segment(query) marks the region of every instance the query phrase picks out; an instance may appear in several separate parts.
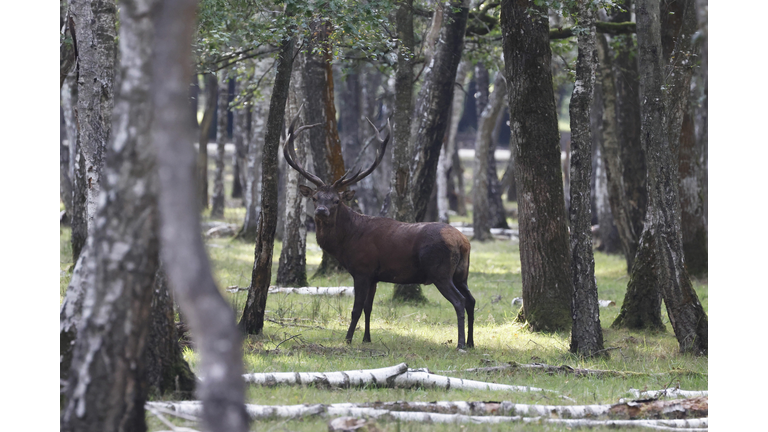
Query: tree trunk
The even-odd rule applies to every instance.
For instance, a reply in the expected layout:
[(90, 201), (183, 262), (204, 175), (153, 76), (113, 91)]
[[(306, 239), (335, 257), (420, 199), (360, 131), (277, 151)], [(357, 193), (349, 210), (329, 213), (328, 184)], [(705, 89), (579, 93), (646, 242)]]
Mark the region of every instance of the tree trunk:
[(192, 76), (191, 50), (196, 19), (197, 2), (193, 0), (168, 0), (161, 4), (157, 13), (152, 92), (154, 107), (151, 142), (157, 147), (160, 188), (159, 203), (161, 222), (162, 257), (167, 270), (169, 282), (174, 290), (200, 356), (199, 370), (203, 380), (198, 386), (197, 395), (203, 402), (203, 421), (206, 430), (237, 432), (248, 430), (248, 419), (244, 406), (242, 339), (236, 328), (232, 309), (222, 297), (214, 281), (200, 232), (199, 196), (196, 187), (195, 154), (189, 143), (194, 141), (194, 130), (188, 126), (189, 104), (188, 89)]
[[(232, 139), (235, 148), (232, 161), (233, 169), (233, 181), (231, 195), (232, 198), (243, 198), (243, 193), (245, 181), (244, 177), (245, 167), (245, 157), (246, 151), (247, 133), (245, 129), (246, 119), (248, 112), (247, 108), (233, 108), (233, 133)], [(236, 81), (235, 90), (235, 95), (239, 95), (239, 81)]]
[(507, 0), (502, 3), (505, 69), (509, 92), (510, 124), (513, 138), (517, 181), (523, 292), (523, 304), (522, 316), (535, 331), (555, 331), (569, 328), (572, 322), (571, 307), (573, 288), (567, 220), (564, 204), (558, 133), (550, 66), (549, 28), (545, 9), (535, 8), (536, 15), (531, 17), (526, 10), (534, 5), (526, 2), (519, 3)]
[(470, 65), (465, 61), (461, 61), (457, 69), (456, 78), (456, 85), (453, 91), (454, 92), (451, 109), (451, 115), (448, 135), (448, 139), (445, 144), (441, 149), (437, 170), (437, 191), (438, 221), (445, 223), (449, 223), (449, 218), (448, 213), (451, 207), (451, 198), (455, 201), (459, 198), (463, 200), (463, 191), (456, 191), (456, 181), (451, 181), (451, 177), (453, 177), (455, 172), (459, 170), (459, 166), (454, 167), (453, 155), (456, 149), (456, 136), (458, 129), (458, 124), (461, 118), (465, 97), (465, 93), (464, 89), (467, 79), (467, 72)]
[[(640, 142), (640, 109), (638, 63), (633, 35), (616, 35), (617, 49), (613, 65), (616, 93), (616, 127), (621, 165), (617, 175), (623, 185), (622, 206), (624, 215), (620, 218), (614, 214), (622, 241), (627, 263), (627, 272), (631, 271), (638, 248), (645, 218), (647, 203), (646, 170), (645, 154)], [(622, 6), (627, 11), (618, 11), (612, 15), (612, 22), (625, 22), (631, 19), (632, 0), (624, 0)]]
[(205, 101), (204, 114), (200, 126), (199, 132), (198, 149), (197, 169), (198, 171), (197, 180), (200, 201), (203, 209), (209, 208), (208, 199), (208, 162), (207, 145), (209, 141), (210, 129), (213, 122), (214, 113), (217, 105), (218, 85), (218, 81), (215, 73), (205, 73)]
[(665, 105), (662, 92), (664, 69), (663, 71), (659, 4), (658, 0), (639, 0), (636, 7), (641, 100), (645, 101), (642, 107), (643, 116), (641, 139), (647, 155), (649, 204), (648, 203), (646, 229), (654, 239), (656, 258), (656, 273), (668, 314), (680, 346), (680, 351), (706, 355), (708, 348), (707, 317), (692, 287), (684, 262), (680, 216), (680, 202), (678, 196), (678, 176), (673, 149), (677, 147), (670, 139), (667, 126), (674, 120), (666, 118)]
[(112, 133), (106, 153), (102, 187), (105, 199), (101, 199), (94, 219), (91, 256), (95, 271), (93, 287), (85, 292), (82, 314), (66, 391), (67, 401), (61, 416), (61, 431), (146, 431), (144, 407), (147, 395), (144, 349), (148, 336), (152, 291), (152, 279), (157, 269), (158, 259), (155, 157), (152, 150), (149, 129), (152, 116), (150, 97), (153, 26), (152, 2), (136, 2), (125, 0), (120, 2), (120, 70)]
[[(502, 97), (501, 107), (498, 114), (494, 120), (494, 124), (492, 128), (488, 154), (488, 198), (492, 228), (509, 229), (506, 212), (504, 207), (502, 198), (503, 190), (497, 172), (495, 152), (497, 147), (499, 136), (499, 132), (502, 126), (501, 122), (506, 104), (506, 98)], [(503, 76), (503, 72), (498, 72)], [(503, 87), (506, 88), (505, 82)]]
[(72, 208), (72, 196), (73, 192), (72, 183), (72, 179), (70, 175), (70, 157), (69, 146), (72, 145), (72, 139), (67, 132), (67, 123), (65, 119), (64, 108), (63, 103), (60, 107), (60, 195), (60, 199), (64, 206), (67, 219), (71, 218)]
[(456, 73), (463, 51), (464, 37), (468, 16), (469, 0), (454, 1), (443, 4), (443, 18), (440, 30), (440, 34), (431, 66), (425, 73), (424, 82), (417, 98), (418, 102), (413, 117), (419, 121), (412, 126), (411, 136), (414, 152), (412, 156), (411, 171), (409, 186), (415, 221), (423, 220), (435, 183), (436, 168), (449, 119)]
[(703, 208), (703, 217), (706, 222), (708, 219), (708, 0), (696, 0), (697, 12), (697, 19), (702, 36), (701, 51), (701, 64), (699, 70), (700, 75), (698, 80), (700, 87), (700, 96), (701, 104), (696, 111), (697, 139), (697, 144), (702, 150), (702, 186)]
[(60, 0), (60, 50), (60, 89), (62, 88), (66, 79), (76, 62), (75, 46), (70, 27), (74, 22), (69, 22), (72, 18), (69, 13), (69, 4), (67, 0)]
[[(315, 174), (324, 181), (331, 183), (342, 176), (345, 171), (345, 167), (336, 119), (332, 65), (332, 55), (328, 43), (328, 39), (331, 29), (331, 23), (327, 22), (322, 23), (316, 22), (312, 24), (314, 35), (305, 57), (305, 66), (303, 70), (304, 90), (307, 118), (307, 124), (321, 123), (325, 127), (308, 129), (309, 140), (315, 167)], [(337, 273), (346, 271), (334, 257), (323, 251), (321, 262), (313, 277)], [(312, 47), (318, 47), (322, 53), (321, 55), (311, 53)]]
[(272, 270), (272, 257), (274, 246), (274, 237), (278, 219), (277, 197), (278, 189), (278, 151), (289, 90), (293, 63), (294, 39), (292, 35), (282, 41), (279, 55), (277, 60), (275, 80), (271, 96), (267, 120), (262, 161), (262, 210), (259, 218), (254, 263), (247, 301), (239, 325), (240, 329), (249, 334), (259, 334), (263, 331), (265, 309)]
[(76, 113), (77, 99), (77, 84), (74, 74), (69, 74), (61, 90), (61, 100), (67, 131), (69, 156), (68, 176), (71, 182), (71, 192), (68, 196), (67, 212), (71, 230), (71, 240), (73, 256), (73, 263), (76, 263), (81, 250), (84, 246), (87, 238), (87, 231), (85, 207), (85, 191), (84, 172), (79, 168), (83, 166), (78, 146)]
[[(596, 69), (594, 92), (590, 117), (593, 157), (594, 200), (599, 228), (598, 236), (600, 240), (598, 250), (608, 253), (614, 254), (621, 251), (621, 243), (610, 206), (609, 188), (603, 155), (604, 139), (603, 117), (604, 113), (604, 99), (601, 61), (604, 59), (599, 54)], [(615, 146), (615, 93), (609, 96), (613, 113), (614, 123), (612, 132)], [(616, 92), (612, 81), (609, 86), (611, 91)], [(597, 35), (596, 39), (600, 38), (604, 39), (602, 35)], [(611, 81), (614, 76), (610, 75)], [(596, 46), (600, 43), (596, 41)], [(598, 53), (601, 48), (597, 48)]]
[(153, 294), (151, 304), (149, 340), (147, 345), (145, 363), (147, 367), (147, 380), (150, 394), (156, 397), (167, 394), (171, 394), (173, 398), (191, 399), (195, 388), (196, 377), (183, 357), (174, 318), (174, 304), (172, 294), (168, 287), (167, 280), (164, 270), (160, 267), (155, 274), (153, 288)]
[[(266, 85), (262, 92), (262, 98), (258, 100), (253, 98), (250, 115), (250, 129), (247, 135), (247, 148), (245, 172), (245, 189), (244, 202), (246, 210), (243, 225), (237, 237), (248, 242), (256, 242), (258, 231), (258, 220), (261, 209), (261, 164), (264, 145), (265, 128), (268, 108), (267, 101), (271, 99), (272, 88)], [(259, 77), (266, 72), (271, 62), (267, 60), (259, 60), (256, 65), (254, 74)]]
[[(377, 124), (382, 123), (384, 118), (390, 118), (393, 103), (387, 102), (388, 96), (386, 90), (379, 96), (379, 90), (382, 86), (383, 74), (373, 65), (369, 64), (364, 66), (363, 73), (361, 104), (361, 112)], [(390, 189), (392, 169), (392, 151), (387, 151), (379, 166), (371, 175), (364, 178), (358, 185), (371, 192), (369, 197), (364, 197), (360, 202), (361, 208), (366, 215), (379, 216), (381, 208)], [(372, 149), (367, 149), (357, 164), (363, 166), (372, 163), (375, 155)], [(371, 127), (361, 119), (358, 124), (362, 131), (360, 136), (367, 137)], [(365, 143), (374, 142), (366, 137)]]
[(413, 0), (399, 0), (396, 15), (396, 23), (398, 38), (398, 59), (395, 74), (395, 102), (393, 134), (393, 171), (390, 192), (391, 205), (389, 211), (389, 216), (401, 222), (414, 222), (412, 202), (408, 189), (411, 184), (410, 174), (410, 160), (412, 156), (411, 135), (411, 121), (413, 113), (413, 96), (414, 80), (413, 65), (414, 45), (413, 10)]
[(697, 145), (693, 121), (691, 114), (690, 91), (693, 72), (698, 56), (698, 48), (693, 46), (692, 37), (698, 26), (694, 0), (677, 0), (667, 2), (662, 6), (661, 15), (662, 43), (670, 90), (666, 94), (666, 108), (669, 114), (667, 127), (669, 131), (673, 154), (678, 159), (679, 179), (679, 196), (681, 207), (681, 218), (686, 267), (691, 274), (701, 275), (706, 273), (708, 265), (707, 232), (702, 190), (702, 169), (703, 149)]
[[(298, 171), (291, 169), (287, 169), (285, 185), (285, 223), (283, 245), (279, 261), (276, 282), (277, 286), (294, 287), (308, 286), (306, 267), (306, 199), (297, 191), (302, 178)], [(301, 94), (302, 84), (300, 67), (293, 68), (288, 101), (285, 118), (294, 118), (299, 110), (303, 98)], [(305, 160), (307, 141), (306, 135), (298, 135), (295, 141), (296, 153), (299, 160)]]
[(223, 180), (224, 174), (224, 169), (225, 145), (227, 137), (227, 133), (228, 117), (227, 113), (228, 107), (228, 75), (226, 71), (222, 71), (218, 94), (217, 115), (217, 137), (216, 168), (214, 176), (214, 184), (211, 209), (211, 218), (222, 218), (224, 215), (224, 207), (225, 203), (224, 192), (224, 184)]
[[(494, 82), (494, 90), (481, 112), (479, 120), (476, 141), (475, 160), (473, 216), (474, 240), (483, 241), (493, 240), (490, 230), (494, 218), (490, 206), (492, 189), (489, 175), (490, 167), (489, 156), (493, 131), (496, 121), (502, 110), (506, 93), (506, 86), (504, 82), (503, 73), (498, 72)], [(480, 78), (478, 73), (478, 82)]]
[(707, 275), (708, 270), (708, 236), (707, 221), (704, 214), (704, 149), (701, 141), (696, 139), (692, 110), (691, 106), (683, 118), (682, 129), (680, 137), (679, 162), (681, 218), (681, 226), (686, 267), (690, 275), (699, 276)]
[[(414, 52), (413, 0), (399, 0), (396, 15), (396, 23), (398, 38), (398, 59), (395, 74), (395, 103), (394, 115), (392, 176), (390, 182), (390, 192), (389, 196), (391, 203), (388, 213), (390, 217), (399, 221), (411, 223), (416, 221), (414, 217), (412, 197), (409, 193), (412, 182), (412, 175), (410, 167), (412, 155), (412, 147), (411, 135), (413, 108), (413, 94), (414, 84), (413, 61)], [(404, 301), (420, 303), (426, 301), (419, 284), (395, 284), (392, 299), (398, 301)]]
[(103, 155), (110, 133), (112, 115), (116, 52), (116, 7), (113, 1), (98, 0), (94, 1), (70, 0), (70, 14), (73, 18), (74, 28), (73, 38), (76, 42), (77, 64), (76, 72), (78, 91), (76, 117), (78, 125), (77, 144), (83, 156), (82, 167), (86, 191), (86, 211), (88, 236), (93, 232), (93, 220), (96, 210), (101, 180), (101, 168), (103, 164)]
[[(598, 141), (603, 169), (607, 183), (608, 204), (610, 205), (611, 218), (615, 227), (621, 249), (629, 267), (634, 260), (633, 253), (637, 252), (635, 224), (632, 218), (632, 212), (628, 194), (623, 184), (622, 173), (624, 169), (624, 164), (622, 158), (622, 146), (617, 137), (619, 131), (617, 122), (618, 104), (616, 93), (616, 86), (608, 44), (604, 35), (598, 35), (596, 42), (599, 61), (599, 71), (602, 102), (602, 115), (599, 120), (601, 137)], [(601, 230), (603, 229), (603, 222), (600, 218)]]
[(571, 136), (571, 195), (569, 212), (573, 286), (572, 314), (573, 320), (570, 351), (583, 356), (594, 356), (603, 351), (603, 340), (599, 317), (598, 293), (595, 279), (591, 227), (591, 191), (590, 182), (592, 171), (592, 144), (590, 116), (597, 59), (595, 39), (594, 13), (585, 2), (577, 2), (578, 22), (586, 30), (578, 35), (578, 54), (576, 66), (576, 78), (569, 108)]

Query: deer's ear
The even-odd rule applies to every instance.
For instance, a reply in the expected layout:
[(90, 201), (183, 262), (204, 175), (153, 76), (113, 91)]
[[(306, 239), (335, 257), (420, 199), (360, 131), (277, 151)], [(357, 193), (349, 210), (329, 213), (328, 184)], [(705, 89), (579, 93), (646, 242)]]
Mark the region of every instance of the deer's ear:
[(301, 194), (305, 197), (311, 197), (314, 191), (310, 187), (303, 185), (299, 185), (299, 190)]
[(355, 194), (355, 190), (346, 190), (348, 191), (344, 191), (341, 195), (342, 199), (346, 201), (349, 201), (353, 199)]

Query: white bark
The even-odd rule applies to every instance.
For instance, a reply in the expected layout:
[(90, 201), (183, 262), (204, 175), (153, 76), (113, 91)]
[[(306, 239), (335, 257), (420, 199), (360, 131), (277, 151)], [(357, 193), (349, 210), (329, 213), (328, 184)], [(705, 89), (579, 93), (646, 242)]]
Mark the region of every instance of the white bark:
[(289, 287), (282, 287), (270, 286), (268, 293), (271, 294), (292, 294), (315, 295), (323, 295), (346, 296), (354, 296), (354, 287), (294, 287), (296, 288)]
[(668, 397), (673, 398), (678, 397), (689, 398), (705, 396), (708, 396), (708, 391), (692, 391), (682, 390), (675, 388), (668, 388), (663, 390), (654, 390), (642, 391), (635, 389), (630, 389), (628, 392), (638, 399), (656, 399), (662, 397)]
[[(559, 392), (533, 387), (492, 383), (456, 378), (433, 374), (425, 369), (409, 369), (405, 363), (379, 369), (327, 372), (285, 372), (244, 374), (243, 378), (248, 383), (271, 386), (278, 385), (308, 385), (313, 384), (331, 387), (340, 387), (344, 388), (362, 385), (389, 388), (410, 388), (414, 387), (452, 389), (501, 391), (522, 392), (542, 392), (557, 393)], [(565, 396), (560, 396), (566, 399), (574, 400)]]
[[(435, 413), (419, 411), (394, 411), (387, 409), (365, 407), (349, 403), (327, 405), (321, 404), (287, 405), (289, 406), (246, 405), (247, 411), (252, 420), (275, 418), (295, 419), (310, 415), (368, 417), (429, 423), (460, 423), (493, 424), (517, 422), (538, 424), (545, 423), (569, 427), (645, 427), (666, 430), (706, 430), (708, 426), (708, 418), (678, 420), (606, 420), (549, 418), (550, 415), (557, 416), (566, 411), (550, 411), (541, 416), (527, 417), (520, 415), (511, 416), (451, 414)], [(200, 416), (202, 409), (202, 403), (195, 401), (183, 401), (179, 402), (147, 402), (147, 409), (161, 409), (165, 412), (172, 412), (186, 416)], [(527, 412), (542, 412), (551, 407), (539, 406), (535, 410)], [(469, 404), (465, 402), (440, 402), (446, 404)], [(508, 401), (493, 405), (516, 405)], [(412, 405), (416, 403), (406, 403)]]
[(493, 383), (448, 377), (441, 375), (432, 374), (427, 371), (421, 370), (409, 370), (405, 373), (395, 378), (394, 383), (396, 387), (409, 388), (415, 387), (452, 389), (502, 391), (525, 392), (533, 391), (537, 392), (550, 391), (534, 387), (511, 385)]
[(244, 374), (243, 377), (247, 383), (266, 385), (301, 385), (318, 384), (333, 387), (347, 387), (368, 385), (372, 384), (379, 386), (390, 387), (393, 379), (407, 371), (408, 367), (404, 362), (394, 366), (377, 369), (348, 371), (328, 372), (323, 373), (317, 372), (288, 372)]

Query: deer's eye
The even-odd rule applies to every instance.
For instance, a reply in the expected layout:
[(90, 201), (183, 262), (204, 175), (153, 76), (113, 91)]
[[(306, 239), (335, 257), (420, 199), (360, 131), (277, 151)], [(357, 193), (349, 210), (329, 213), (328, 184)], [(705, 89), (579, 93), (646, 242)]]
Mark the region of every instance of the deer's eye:
[(333, 201), (334, 204), (338, 204), (339, 203), (339, 199), (337, 198), (336, 197)]

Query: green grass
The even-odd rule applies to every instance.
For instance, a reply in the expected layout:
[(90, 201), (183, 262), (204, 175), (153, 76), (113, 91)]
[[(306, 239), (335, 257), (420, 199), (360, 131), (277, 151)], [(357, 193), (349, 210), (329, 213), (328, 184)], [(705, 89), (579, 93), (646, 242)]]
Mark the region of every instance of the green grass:
[[(663, 307), (662, 313), (667, 329), (661, 333), (615, 330), (608, 328), (619, 312), (628, 280), (623, 256), (595, 252), (595, 269), (600, 299), (613, 300), (617, 305), (599, 309), (605, 348), (611, 348), (609, 359), (581, 359), (569, 353), (569, 332), (534, 333), (514, 321), (520, 307), (511, 305), (512, 298), (522, 297), (519, 249), (515, 243), (500, 240), (487, 243), (472, 242), (469, 287), (476, 299), (475, 348), (462, 353), (456, 350), (456, 318), (453, 308), (432, 285), (422, 288), (429, 302), (423, 305), (393, 303), (391, 284), (379, 283), (371, 321), (372, 344), (362, 344), (363, 319), (350, 346), (344, 342), (353, 300), (347, 297), (269, 295), (263, 335), (246, 337), (243, 348), (245, 372), (310, 371), (328, 371), (386, 367), (406, 361), (409, 367), (445, 371), (445, 375), (504, 384), (525, 385), (555, 390), (576, 400), (578, 404), (615, 403), (631, 388), (660, 389), (674, 384), (691, 391), (708, 388), (708, 358), (678, 354), (678, 345)], [(425, 401), (448, 400), (485, 401), (511, 400), (520, 403), (543, 404), (569, 404), (556, 397), (532, 394), (477, 391), (414, 389), (322, 389), (311, 387), (252, 387), (247, 387), (247, 403), (276, 405), (285, 404), (384, 401)], [(240, 317), (247, 292), (228, 293), (225, 288), (232, 286), (245, 287), (249, 286), (254, 256), (254, 244), (230, 239), (209, 239), (207, 245), (217, 285)], [(462, 369), (502, 364), (509, 362), (528, 363), (535, 362), (584, 368), (638, 372), (628, 377), (580, 378), (568, 375), (549, 375), (539, 372), (510, 370), (492, 373), (466, 373)], [(377, 421), (381, 431), (453, 431), (562, 430), (555, 426), (511, 424), (503, 425), (431, 425)], [(252, 429), (280, 431), (326, 431), (328, 418), (309, 418), (291, 421), (279, 420), (261, 421), (252, 425)], [(62, 300), (71, 275), (72, 265), (69, 228), (60, 229), (60, 296)], [(307, 238), (308, 276), (312, 275), (320, 263), (321, 251), (312, 232)], [(351, 277), (345, 273), (329, 277), (310, 279), (310, 286), (352, 286)], [(224, 222), (241, 224), (245, 210), (233, 206), (225, 209)], [(709, 309), (707, 280), (693, 281), (705, 311)], [(281, 244), (276, 242), (273, 257), (272, 283), (276, 276)], [(150, 430), (168, 430), (155, 416), (147, 415)], [(200, 363), (193, 350), (185, 350), (185, 356), (194, 369)], [(471, 222), (471, 207), (467, 217), (452, 217), (453, 221)], [(199, 425), (173, 419), (174, 423), (200, 429)]]
[[(708, 388), (707, 358), (679, 354), (676, 340), (663, 310), (667, 331), (660, 333), (613, 330), (608, 327), (618, 314), (628, 279), (623, 257), (595, 252), (596, 274), (600, 299), (615, 300), (616, 305), (600, 310), (606, 348), (612, 348), (609, 359), (581, 359), (569, 353), (569, 332), (533, 333), (514, 320), (520, 307), (511, 305), (512, 298), (522, 296), (519, 249), (517, 245), (508, 241), (496, 241), (488, 243), (472, 243), (469, 286), (476, 300), (475, 348), (462, 352), (456, 350), (456, 317), (452, 307), (432, 285), (423, 287), (428, 302), (423, 305), (398, 304), (391, 300), (391, 284), (379, 283), (371, 321), (372, 344), (362, 344), (362, 319), (351, 345), (343, 343), (352, 305), (352, 297), (269, 295), (263, 335), (246, 337), (244, 344), (245, 372), (308, 371), (328, 371), (383, 367), (405, 362), (411, 367), (448, 371), (446, 375), (505, 384), (525, 385), (555, 390), (575, 399), (578, 404), (615, 403), (631, 388), (659, 389), (673, 384), (692, 391)], [(512, 400), (519, 403), (556, 404), (569, 403), (550, 396), (521, 393), (506, 394), (488, 391), (375, 389), (342, 389), (328, 390), (310, 387), (247, 388), (247, 402), (257, 404), (330, 403), (356, 401)], [(247, 292), (229, 293), (223, 289), (230, 286), (248, 287), (255, 252), (252, 244), (230, 239), (211, 239), (207, 244), (216, 279), (224, 296), (240, 315)], [(535, 362), (584, 368), (620, 370), (640, 373), (629, 377), (586, 378), (529, 371), (508, 371), (492, 373), (467, 373), (460, 370), (509, 362), (528, 363)], [(327, 429), (327, 419), (315, 418), (288, 422), (277, 420), (262, 422), (252, 427), (260, 429), (309, 431)], [(61, 228), (61, 296), (66, 288), (71, 264), (68, 228)], [(458, 425), (424, 425), (378, 421), (380, 430), (458, 430)], [(461, 430), (558, 430), (552, 426), (510, 425), (494, 426), (466, 425)], [(309, 234), (307, 244), (308, 275), (312, 275), (320, 262), (321, 253), (313, 234)], [(353, 282), (347, 274), (309, 280), (312, 286), (350, 286)], [(706, 281), (693, 281), (704, 308), (708, 309)], [(282, 244), (278, 241), (274, 250), (273, 283)], [(194, 369), (200, 361), (192, 350), (186, 350), (185, 355)], [(227, 208), (225, 218), (237, 219), (239, 210)], [(165, 428), (150, 415), (151, 431)]]

